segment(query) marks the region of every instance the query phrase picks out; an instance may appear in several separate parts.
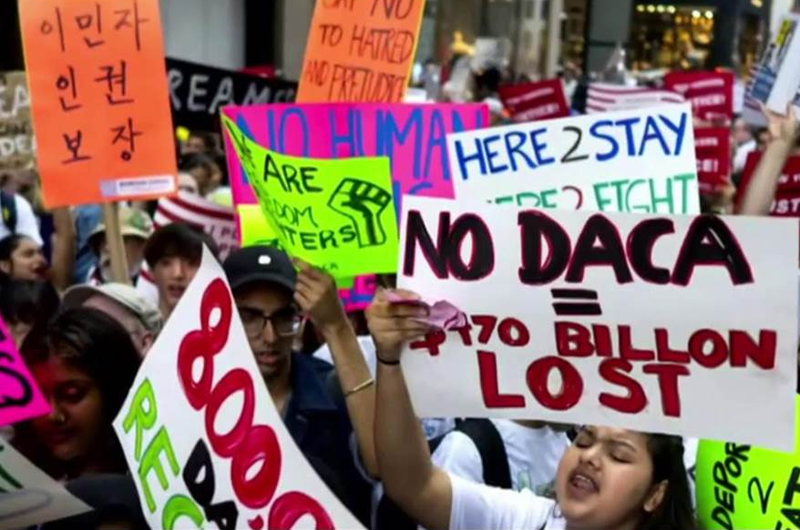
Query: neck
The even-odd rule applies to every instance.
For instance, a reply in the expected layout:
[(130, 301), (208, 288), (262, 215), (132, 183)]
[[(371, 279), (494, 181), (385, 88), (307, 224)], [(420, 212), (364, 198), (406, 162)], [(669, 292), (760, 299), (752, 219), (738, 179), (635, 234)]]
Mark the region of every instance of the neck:
[(161, 300), (159, 302), (159, 308), (165, 323), (170, 315), (174, 307), (169, 306), (161, 296)]
[(279, 413), (282, 413), (291, 390), (291, 356), (289, 356), (286, 363), (281, 367), (279, 371), (271, 375), (265, 379), (269, 393)]

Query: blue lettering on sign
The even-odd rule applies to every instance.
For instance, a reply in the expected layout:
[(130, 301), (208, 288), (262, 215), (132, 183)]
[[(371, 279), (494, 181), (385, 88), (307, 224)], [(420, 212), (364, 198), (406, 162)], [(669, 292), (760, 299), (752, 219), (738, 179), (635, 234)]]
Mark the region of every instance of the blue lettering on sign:
[(392, 160), (395, 145), (404, 145), (413, 135), (414, 145), (414, 164), (413, 177), (419, 180), (421, 171), (421, 162), (419, 154), (422, 150), (423, 113), (421, 108), (415, 108), (410, 114), (402, 129), (398, 128), (396, 117), (391, 111), (378, 111), (377, 129), (378, 133), (377, 156), (387, 156)]
[(667, 155), (671, 154), (668, 146), (661, 133), (656, 120), (652, 116), (648, 116), (646, 122), (644, 135), (639, 149), (638, 156), (643, 156), (647, 145), (651, 140), (658, 140), (658, 141), (663, 152)]
[(675, 146), (672, 151), (673, 156), (680, 156), (683, 148), (684, 140), (688, 125), (688, 113), (682, 113), (680, 122), (676, 124), (669, 120), (668, 116), (659, 115), (659, 119), (671, 130), (676, 134), (676, 139)]
[(297, 132), (293, 130), (291, 133), (287, 131), (289, 120), (292, 116), (296, 116), (303, 133), (303, 146), (302, 151), (299, 156), (307, 157), (310, 156), (310, 136), (308, 122), (305, 113), (301, 108), (293, 107), (289, 107), (281, 116), (278, 149), (279, 153), (286, 153), (285, 143), (288, 138), (292, 138), (296, 136)]
[(538, 164), (542, 166), (553, 164), (556, 160), (552, 157), (548, 158), (543, 153), (547, 148), (547, 144), (539, 141), (539, 136), (547, 132), (547, 128), (542, 128), (531, 132), (530, 135), (531, 140)]
[(492, 144), (500, 142), (500, 135), (497, 134), (483, 139), (484, 148), (486, 153), (490, 172), (493, 174), (505, 171), (508, 169), (508, 165), (503, 165), (495, 166), (494, 159), (498, 157), (500, 153), (492, 148)]
[(590, 134), (594, 137), (607, 142), (611, 145), (610, 150), (604, 153), (599, 153), (596, 155), (596, 159), (601, 162), (609, 161), (617, 156), (619, 152), (619, 144), (613, 136), (604, 133), (599, 129), (607, 127), (613, 127), (613, 122), (609, 120), (601, 120), (591, 126), (590, 130)]
[(641, 118), (637, 117), (619, 120), (615, 123), (616, 127), (621, 125), (625, 127), (628, 150), (628, 156), (636, 156), (635, 144), (635, 140), (633, 134), (633, 126), (641, 121)]
[[(329, 113), (331, 136), (331, 158), (364, 156), (361, 122), (361, 111), (354, 108), (347, 109), (346, 131), (339, 133), (337, 130), (337, 115), (336, 111), (332, 109)], [(340, 145), (346, 148), (344, 153), (339, 152)]]
[(481, 175), (485, 175), (487, 170), (483, 149), (483, 144), (480, 138), (471, 138), (475, 145), (475, 152), (471, 154), (465, 153), (464, 142), (460, 140), (455, 141), (456, 156), (459, 166), (463, 181), (469, 180), (469, 173), (467, 164), (474, 161), (478, 162), (480, 166), (480, 171)]
[(425, 158), (426, 160), (423, 178), (427, 179), (431, 173), (432, 156), (434, 149), (438, 148), (440, 152), (440, 160), (442, 161), (443, 181), (449, 181), (450, 177), (447, 162), (446, 126), (442, 114), (440, 110), (434, 110), (430, 119), (430, 131)]
[[(529, 169), (535, 169), (537, 166), (533, 159), (526, 154), (522, 148), (526, 144), (527, 137), (525, 133), (518, 131), (511, 131), (505, 135), (505, 143), (511, 166), (513, 171), (517, 171), (519, 167), (517, 163), (517, 155), (524, 159), (524, 161)], [(515, 143), (511, 143), (513, 139)]]

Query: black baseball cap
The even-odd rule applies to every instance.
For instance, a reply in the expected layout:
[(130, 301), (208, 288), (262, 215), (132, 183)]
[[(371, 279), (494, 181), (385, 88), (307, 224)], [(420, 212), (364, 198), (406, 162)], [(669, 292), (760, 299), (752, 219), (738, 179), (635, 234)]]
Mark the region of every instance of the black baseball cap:
[(199, 262), (202, 257), (202, 251), (203, 245), (207, 246), (215, 258), (219, 259), (219, 250), (218, 246), (211, 236), (207, 234), (199, 227), (184, 223), (171, 223), (156, 230), (148, 239), (144, 251), (145, 260), (150, 268), (154, 268), (157, 262), (162, 258), (175, 256)]
[(223, 267), (232, 290), (236, 290), (247, 284), (260, 282), (274, 284), (294, 293), (296, 288), (297, 274), (294, 266), (286, 253), (273, 247), (263, 246), (252, 246), (233, 251), (224, 262)]

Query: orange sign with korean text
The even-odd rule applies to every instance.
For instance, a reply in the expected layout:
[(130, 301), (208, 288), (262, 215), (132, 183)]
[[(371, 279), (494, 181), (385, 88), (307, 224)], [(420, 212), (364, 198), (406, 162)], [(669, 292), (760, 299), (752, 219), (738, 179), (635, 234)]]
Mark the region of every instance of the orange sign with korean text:
[(425, 0), (319, 0), (316, 5), (305, 55), (304, 67), (299, 86), (297, 103), (350, 102), (398, 103), (403, 101), (416, 49)]
[(176, 161), (158, 0), (26, 0), (19, 3), (35, 132), (38, 148), (38, 164), (47, 207), (161, 197), (175, 192)]

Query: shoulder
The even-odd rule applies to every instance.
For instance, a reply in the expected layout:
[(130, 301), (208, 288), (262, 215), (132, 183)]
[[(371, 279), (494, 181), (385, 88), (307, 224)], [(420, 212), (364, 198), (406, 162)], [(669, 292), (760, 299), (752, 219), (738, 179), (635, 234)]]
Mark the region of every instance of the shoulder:
[(451, 472), (461, 477), (476, 481), (483, 482), (483, 465), (479, 451), (473, 440), (463, 432), (453, 431), (444, 435), (432, 456), (432, 461), (434, 465), (446, 471)]
[(474, 483), (450, 474), (452, 490), (452, 499), (450, 529), (455, 530), (480, 528), (493, 529), (531, 529), (535, 530), (549, 526), (555, 518), (555, 501), (538, 496), (527, 490), (517, 492)]

